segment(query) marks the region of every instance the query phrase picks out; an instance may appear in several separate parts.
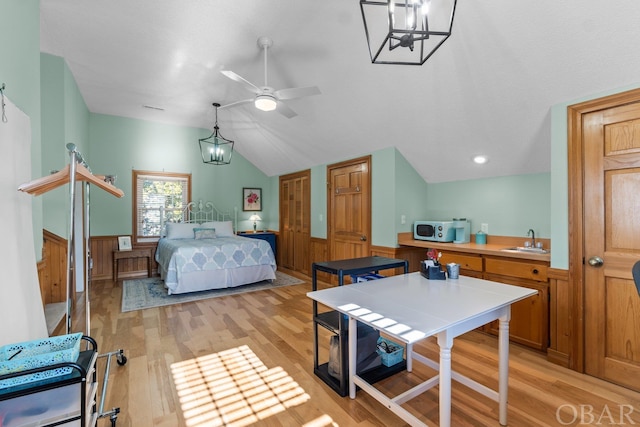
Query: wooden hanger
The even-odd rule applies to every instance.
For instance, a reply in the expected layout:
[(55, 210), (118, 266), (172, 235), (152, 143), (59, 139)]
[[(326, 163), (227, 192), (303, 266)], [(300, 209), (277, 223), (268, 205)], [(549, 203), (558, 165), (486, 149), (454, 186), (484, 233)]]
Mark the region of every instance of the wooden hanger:
[[(18, 187), (18, 190), (34, 195), (40, 195), (66, 184), (70, 183), (70, 165), (66, 165), (63, 169), (50, 175), (33, 180), (28, 183), (23, 184)], [(111, 194), (119, 198), (124, 196), (124, 192), (113, 185), (104, 181), (104, 176), (94, 175), (85, 167), (81, 164), (77, 164), (75, 177), (77, 181), (86, 181), (96, 185)]]

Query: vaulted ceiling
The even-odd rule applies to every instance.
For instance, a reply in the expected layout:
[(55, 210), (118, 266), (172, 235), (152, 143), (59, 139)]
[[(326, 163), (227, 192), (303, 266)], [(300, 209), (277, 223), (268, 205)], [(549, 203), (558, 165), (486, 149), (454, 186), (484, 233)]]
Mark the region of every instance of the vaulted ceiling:
[[(275, 112), (262, 112), (249, 104), (219, 111), (219, 123), (223, 136), (236, 141), (235, 149), (270, 177), (354, 157), (393, 145), (429, 183), (550, 171), (550, 106), (640, 83), (639, 27), (640, 2), (636, 0), (549, 0), (527, 1), (499, 0), (458, 0), (452, 37), (422, 66), (371, 65), (358, 0), (269, 0), (247, 2), (234, 0), (41, 0), (41, 51), (65, 58), (90, 111), (94, 112), (212, 130), (214, 116), (213, 101), (224, 105), (252, 96), (244, 87), (219, 73), (226, 68), (261, 86), (264, 80), (263, 56), (255, 41), (263, 35), (273, 39), (268, 62), (269, 86), (276, 88), (318, 86), (322, 95), (288, 101), (288, 105), (299, 114), (291, 120)], [(474, 154), (486, 154), (490, 161), (481, 167), (470, 162)]]

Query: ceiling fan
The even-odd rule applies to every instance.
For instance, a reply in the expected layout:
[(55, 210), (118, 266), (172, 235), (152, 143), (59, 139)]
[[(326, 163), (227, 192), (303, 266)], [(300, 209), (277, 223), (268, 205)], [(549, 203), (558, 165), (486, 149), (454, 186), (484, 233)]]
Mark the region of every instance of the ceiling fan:
[(320, 90), (315, 86), (309, 87), (291, 88), (276, 90), (268, 86), (267, 73), (267, 51), (273, 45), (273, 41), (268, 37), (260, 37), (257, 41), (258, 46), (264, 51), (264, 85), (259, 87), (250, 82), (234, 72), (229, 70), (222, 70), (221, 73), (232, 80), (242, 84), (244, 87), (255, 94), (254, 98), (234, 102), (220, 107), (220, 109), (224, 109), (233, 107), (244, 104), (253, 102), (255, 107), (263, 111), (271, 111), (276, 110), (287, 118), (295, 117), (298, 114), (290, 108), (284, 101), (309, 96), (320, 94)]

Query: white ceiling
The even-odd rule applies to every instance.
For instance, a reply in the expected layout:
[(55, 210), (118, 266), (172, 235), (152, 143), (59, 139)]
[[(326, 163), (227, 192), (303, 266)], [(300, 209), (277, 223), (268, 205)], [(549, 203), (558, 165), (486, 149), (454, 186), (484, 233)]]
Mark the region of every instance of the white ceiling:
[[(91, 112), (211, 129), (214, 118), (213, 102), (225, 104), (251, 97), (249, 92), (220, 73), (223, 68), (231, 70), (259, 86), (263, 81), (263, 58), (255, 40), (268, 35), (275, 43), (269, 51), (269, 85), (276, 89), (317, 85), (323, 94), (287, 102), (299, 114), (290, 120), (275, 112), (259, 112), (251, 104), (219, 111), (221, 135), (236, 142), (235, 149), (270, 177), (347, 159), (394, 145), (428, 183), (550, 171), (550, 106), (639, 83), (640, 0), (563, 0), (459, 0), (451, 38), (422, 66), (373, 65), (370, 61), (358, 0), (268, 0), (246, 2), (235, 0), (41, 0), (41, 51), (65, 58)], [(491, 159), (483, 167), (473, 164), (470, 157), (481, 152)], [(165, 108), (157, 112), (142, 105)]]

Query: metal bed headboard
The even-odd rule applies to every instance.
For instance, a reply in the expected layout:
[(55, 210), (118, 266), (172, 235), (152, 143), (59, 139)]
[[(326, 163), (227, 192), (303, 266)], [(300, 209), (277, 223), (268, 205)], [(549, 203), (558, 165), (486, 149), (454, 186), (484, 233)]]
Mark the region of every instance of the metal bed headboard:
[(172, 209), (160, 208), (160, 213), (161, 235), (164, 236), (165, 232), (165, 223), (169, 222), (184, 223), (194, 223), (201, 224), (205, 222), (216, 221), (232, 221), (234, 233), (237, 233), (237, 208), (234, 208), (233, 211), (222, 211), (216, 208), (212, 202), (205, 202), (201, 201), (188, 203), (185, 207)]

